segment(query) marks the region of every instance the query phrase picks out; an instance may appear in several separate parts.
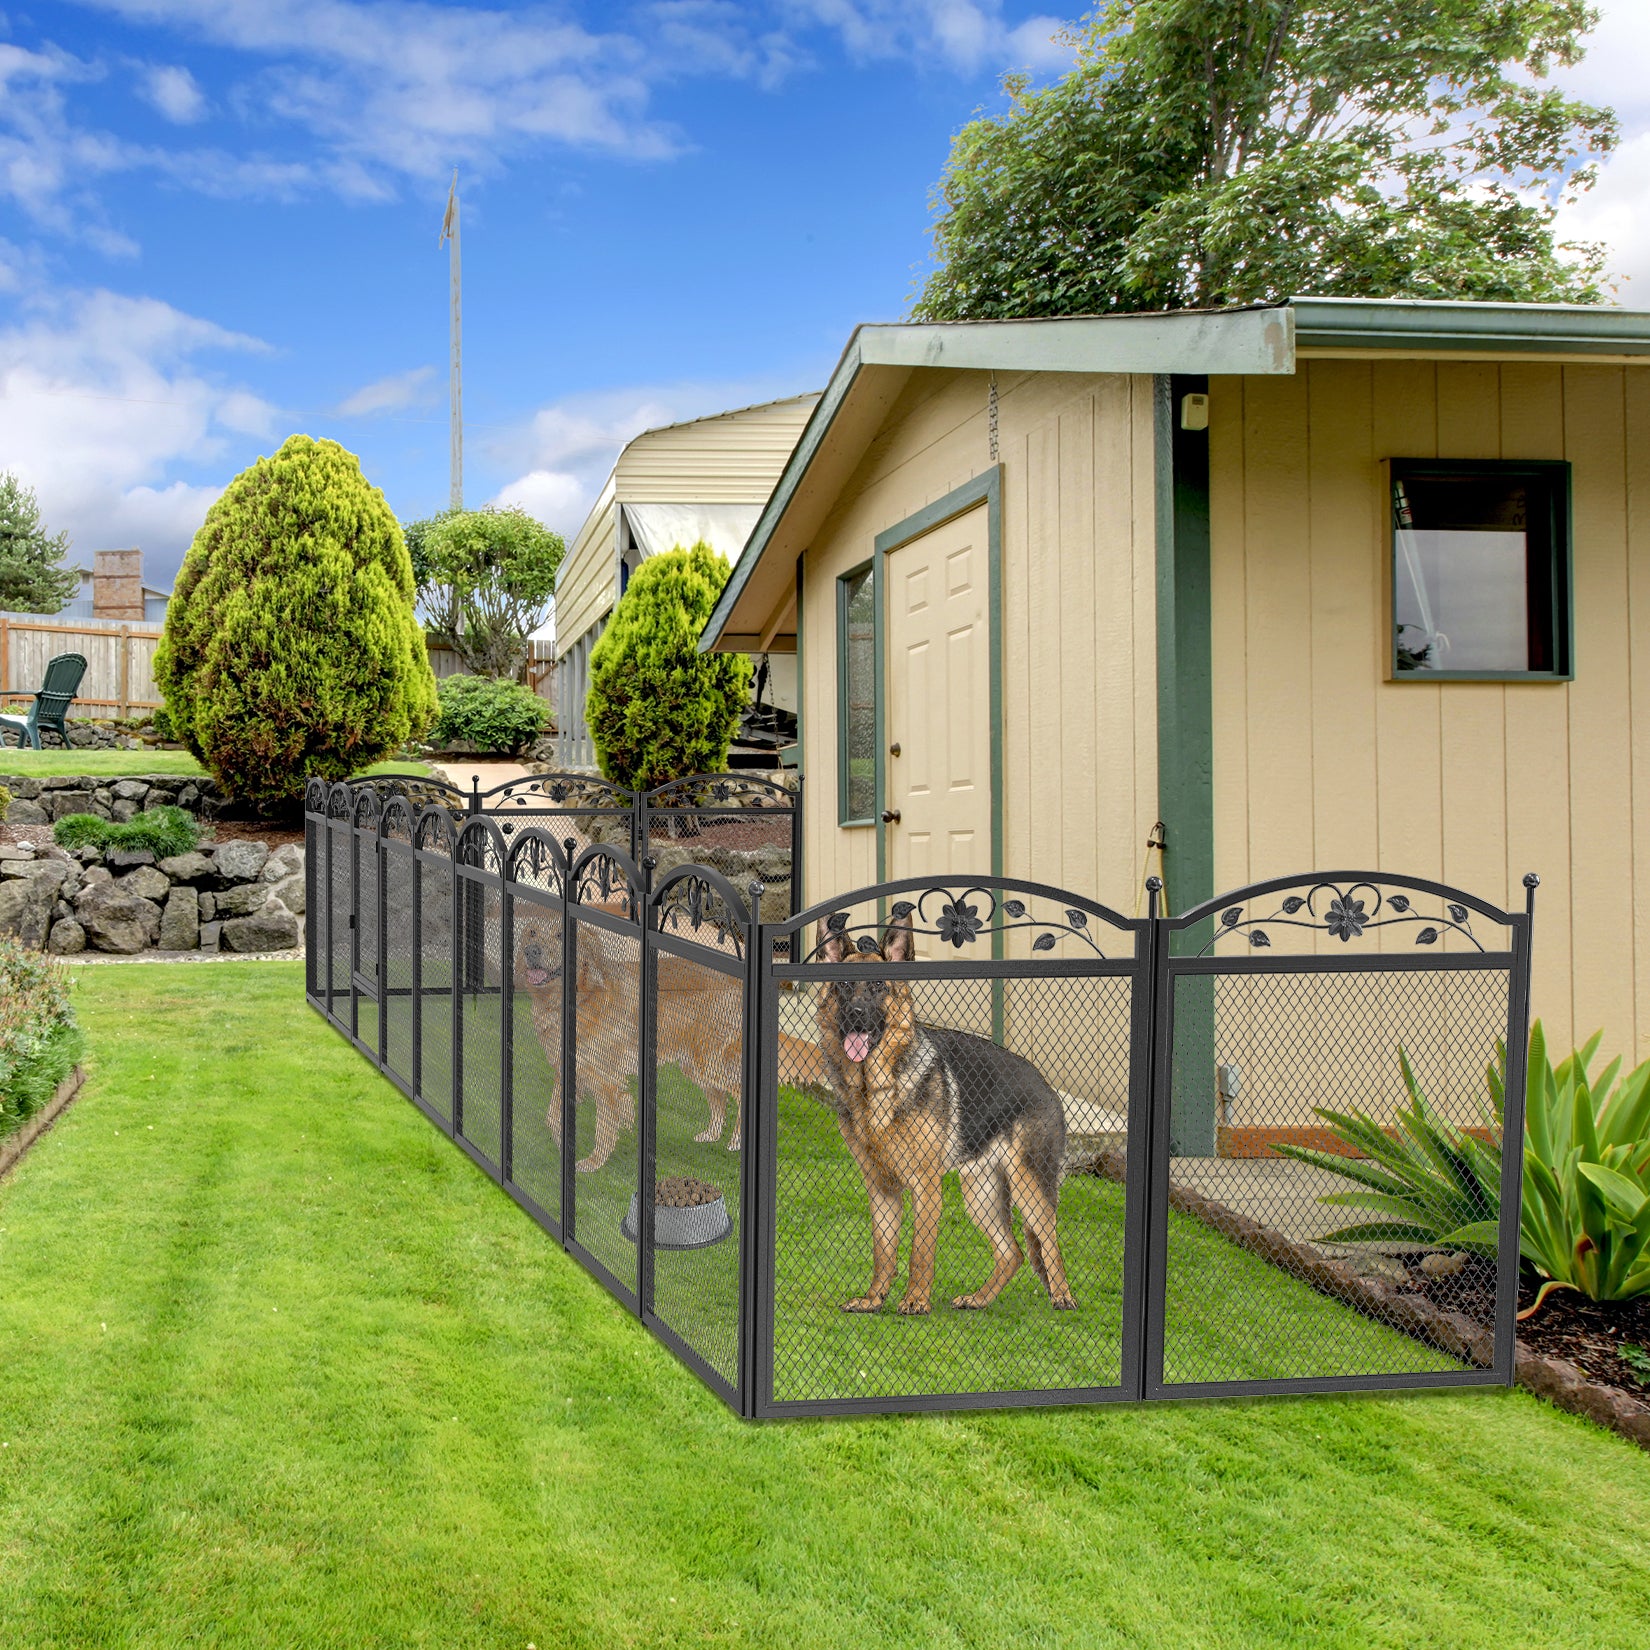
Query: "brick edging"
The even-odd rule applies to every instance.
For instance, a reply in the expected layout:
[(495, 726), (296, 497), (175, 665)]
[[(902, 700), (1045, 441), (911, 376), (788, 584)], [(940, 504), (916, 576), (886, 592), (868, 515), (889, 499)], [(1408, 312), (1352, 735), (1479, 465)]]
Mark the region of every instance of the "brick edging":
[(0, 1178), (8, 1174), (39, 1136), (45, 1132), (79, 1092), (85, 1080), (85, 1068), (78, 1066), (59, 1084), (50, 1101), (23, 1124), (18, 1131), (0, 1143)]
[[(1186, 1186), (1170, 1182), (1169, 1207), (1200, 1221), (1229, 1241), (1292, 1273), (1313, 1287), (1376, 1320), (1436, 1346), (1463, 1361), (1487, 1368), (1493, 1361), (1493, 1331), (1462, 1314), (1441, 1309), (1425, 1297), (1403, 1291), (1386, 1279), (1364, 1277), (1310, 1245), (1290, 1238)], [(1533, 1352), (1520, 1343), (1515, 1354), (1514, 1382), (1561, 1409), (1581, 1414), (1650, 1451), (1650, 1405), (1591, 1380), (1572, 1363)], [(1121, 1183), (1125, 1178), (1125, 1153), (1106, 1147), (1094, 1153), (1083, 1153), (1068, 1166), (1068, 1172), (1090, 1172)]]

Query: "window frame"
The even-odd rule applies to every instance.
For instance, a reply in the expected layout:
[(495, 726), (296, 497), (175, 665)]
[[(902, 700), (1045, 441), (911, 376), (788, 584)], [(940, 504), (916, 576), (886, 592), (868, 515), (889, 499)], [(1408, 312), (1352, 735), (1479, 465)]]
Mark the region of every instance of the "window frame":
[[(1388, 458), (1384, 465), (1384, 552), (1387, 573), (1385, 627), (1388, 682), (1405, 685), (1447, 682), (1560, 683), (1575, 679), (1572, 467), (1568, 460), (1529, 460), (1417, 458)], [(1397, 654), (1398, 558), (1394, 527), (1394, 492), (1397, 482), (1411, 478), (1437, 479), (1452, 477), (1495, 477), (1538, 482), (1548, 501), (1547, 525), (1552, 549), (1552, 646), (1556, 669), (1548, 671), (1399, 670)]]
[[(882, 638), (879, 559), (873, 556), (840, 574), (836, 581), (837, 645), (837, 806), (839, 828), (875, 827), (881, 787), (875, 774), (872, 781), (870, 810), (862, 816), (850, 812), (849, 762), (849, 624), (850, 586), (863, 576), (869, 579), (872, 607), (873, 646), (873, 676), (880, 672)], [(872, 681), (874, 711), (873, 762), (880, 762), (880, 732), (883, 707), (879, 681)]]

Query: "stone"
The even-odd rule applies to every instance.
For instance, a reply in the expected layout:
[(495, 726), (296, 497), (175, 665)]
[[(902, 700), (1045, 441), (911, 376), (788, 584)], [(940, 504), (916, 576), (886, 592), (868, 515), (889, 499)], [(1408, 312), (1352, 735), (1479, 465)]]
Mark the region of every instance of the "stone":
[(34, 824), (44, 824), (49, 822), (47, 812), (36, 802), (15, 796), (8, 812), (8, 823), (13, 825)]
[(1469, 1256), (1462, 1252), (1439, 1252), (1426, 1254), (1420, 1262), (1420, 1270), (1429, 1277), (1443, 1277), (1453, 1275), (1461, 1271), (1467, 1266)]
[(216, 915), (216, 894), (202, 890), (199, 894), (199, 903), (201, 919), (204, 922), (214, 919)]
[(115, 793), (109, 788), (105, 786), (93, 788), (92, 797), (94, 805), (109, 807), (115, 799)]
[(296, 915), (304, 915), (306, 906), (305, 876), (301, 870), (272, 885), (270, 892), (270, 904), (279, 903)]
[(1408, 1270), (1401, 1261), (1383, 1254), (1371, 1252), (1358, 1257), (1350, 1263), (1360, 1276), (1384, 1279), (1395, 1283), (1406, 1284), (1411, 1280)]
[(298, 945), (299, 931), (296, 917), (283, 909), (278, 907), (224, 922), (221, 929), (222, 948), (242, 953), (290, 949)]
[(200, 944), (199, 900), (195, 889), (185, 886), (178, 886), (171, 889), (162, 912), (159, 940), (159, 948), (170, 951), (195, 950)]
[(74, 914), (73, 907), (68, 900), (60, 897), (53, 905), (53, 921), (70, 920)]
[(134, 869), (140, 866), (153, 866), (157, 863), (153, 851), (137, 849), (108, 849), (104, 855), (104, 863), (115, 872)]
[(81, 874), (82, 888), (112, 881), (112, 872), (103, 865), (99, 864), (90, 866)]
[(170, 880), (155, 865), (147, 865), (134, 870), (119, 879), (118, 884), (124, 890), (139, 897), (160, 903), (167, 899), (171, 888)]
[(51, 926), (51, 915), (54, 903), (54, 890), (43, 881), (31, 878), (0, 881), (0, 935), (15, 936), (26, 947), (38, 949), (44, 945)]
[(261, 874), (270, 856), (270, 850), (265, 843), (248, 841), (231, 841), (218, 846), (214, 854), (214, 870), (219, 881), (224, 884), (255, 881)]
[(212, 875), (212, 862), (206, 854), (198, 851), (193, 851), (163, 859), (159, 863), (159, 868), (174, 883), (197, 884), (204, 881)]
[(270, 856), (261, 873), (263, 882), (274, 884), (282, 881), (295, 872), (301, 872), (304, 865), (304, 850), (296, 844), (287, 844), (275, 850)]
[(177, 796), (177, 805), (186, 810), (192, 811), (198, 808), (201, 798), (201, 790), (197, 784), (191, 783), (184, 786)]
[(214, 915), (219, 918), (243, 917), (262, 909), (270, 897), (272, 891), (269, 886), (261, 883), (237, 884), (215, 894)]
[(201, 922), (199, 931), (200, 935), (199, 950), (215, 952), (221, 949), (221, 924), (215, 921)]
[(56, 893), (72, 876), (71, 867), (59, 861), (42, 859), (33, 861), (7, 861), (0, 865), (0, 878), (38, 881)]
[(75, 851), (75, 857), (84, 864), (101, 864), (103, 850), (99, 847), (89, 844)]
[(148, 781), (136, 779), (123, 779), (115, 782), (111, 787), (114, 797), (125, 800), (141, 801), (152, 788)]
[(42, 778), (39, 782), (40, 792), (68, 790), (89, 789), (90, 785), (87, 776), (58, 775)]
[(134, 818), (139, 811), (139, 805), (136, 801), (123, 799), (114, 801), (110, 806), (109, 811), (110, 818), (116, 822), (127, 822)]
[[(49, 797), (50, 817), (55, 821), (73, 814), (91, 812), (94, 805), (91, 791), (80, 789), (52, 789)], [(52, 782), (48, 780), (43, 782), (50, 788)]]
[(76, 954), (84, 951), (87, 946), (87, 936), (81, 924), (71, 916), (55, 921), (49, 934), (48, 948), (51, 952), (62, 955)]
[(135, 954), (154, 944), (160, 930), (161, 910), (154, 902), (126, 891), (120, 882), (103, 882), (84, 888), (75, 901), (77, 916), (91, 944), (100, 950), (122, 954)]
[(11, 793), (14, 800), (23, 799), (34, 800), (40, 796), (42, 788), (42, 781), (24, 776), (3, 776), (0, 781)]
[(0, 861), (14, 860), (19, 861), (32, 861), (35, 857), (35, 849), (31, 843), (0, 843)]

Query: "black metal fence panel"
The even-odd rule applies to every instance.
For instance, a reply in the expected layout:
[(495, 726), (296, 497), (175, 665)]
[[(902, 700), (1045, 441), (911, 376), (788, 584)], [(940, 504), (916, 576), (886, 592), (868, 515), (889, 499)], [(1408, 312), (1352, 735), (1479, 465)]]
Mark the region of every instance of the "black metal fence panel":
[[(863, 889), (799, 915), (765, 919), (762, 879), (738, 886), (714, 864), (632, 858), (620, 844), (568, 835), (565, 820), (423, 806), (384, 787), (310, 787), (308, 995), (502, 1186), (741, 1415), (772, 1416), (1504, 1382), (1512, 1372), (1531, 919), (1433, 882), (1353, 872), (1258, 884), (1176, 918), (1132, 919), (1063, 890), (1000, 878), (920, 878)], [(1463, 1236), (1403, 1225), (1397, 1204), (1368, 1204), (1389, 1145), (1430, 1131), (1452, 1143), (1439, 1167), (1457, 1176)], [(696, 780), (698, 808), (673, 799), (670, 816), (720, 828), (717, 795)], [(1439, 1307), (1441, 1276), (1475, 1303), (1480, 1328)], [(634, 813), (643, 842), (659, 843), (658, 823)]]

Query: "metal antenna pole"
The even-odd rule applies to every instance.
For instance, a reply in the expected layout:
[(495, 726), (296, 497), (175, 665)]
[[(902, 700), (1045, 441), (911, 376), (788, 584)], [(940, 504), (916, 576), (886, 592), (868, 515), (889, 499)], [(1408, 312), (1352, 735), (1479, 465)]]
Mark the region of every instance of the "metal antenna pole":
[(462, 393), (460, 213), (457, 185), (457, 171), (455, 167), (442, 229), (441, 243), (448, 244), (450, 253), (451, 314), (450, 413), (450, 508), (456, 511), (463, 508)]

